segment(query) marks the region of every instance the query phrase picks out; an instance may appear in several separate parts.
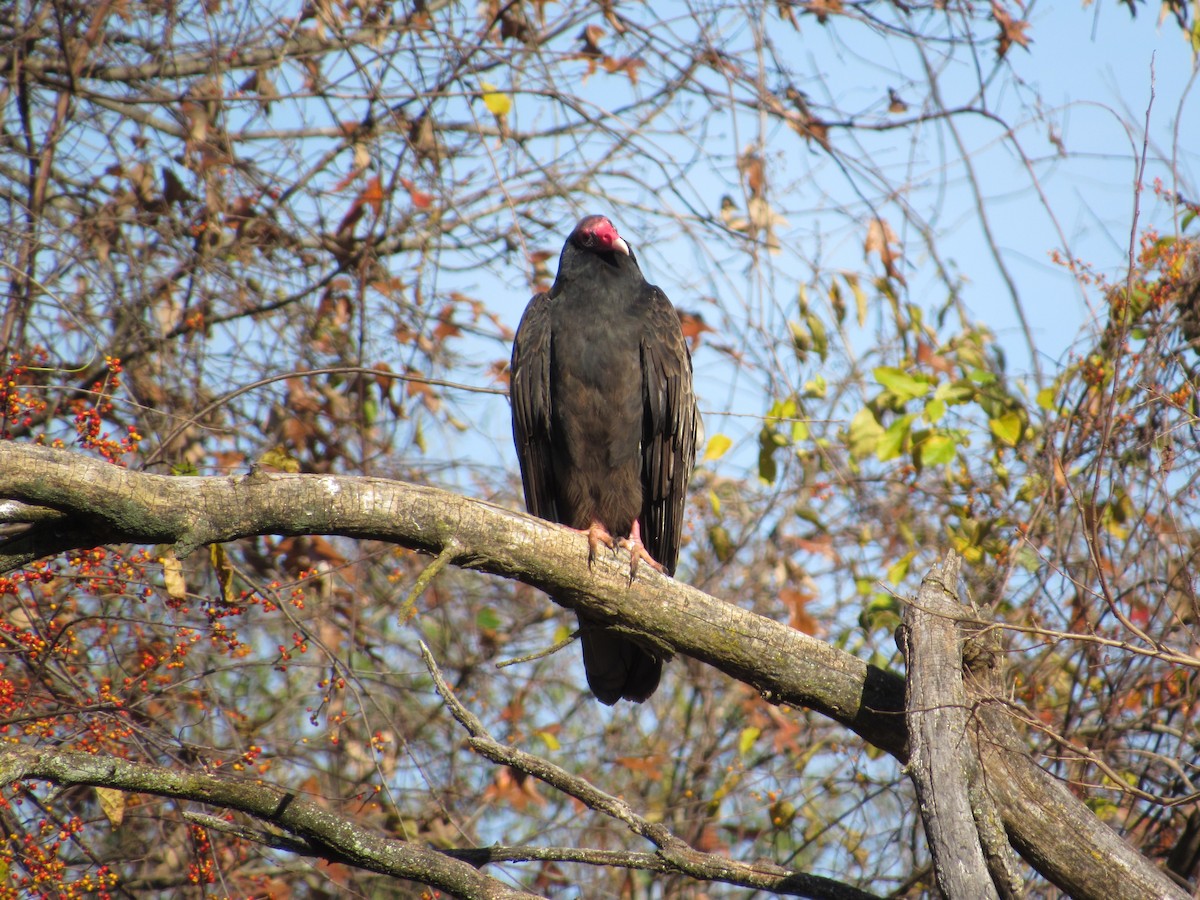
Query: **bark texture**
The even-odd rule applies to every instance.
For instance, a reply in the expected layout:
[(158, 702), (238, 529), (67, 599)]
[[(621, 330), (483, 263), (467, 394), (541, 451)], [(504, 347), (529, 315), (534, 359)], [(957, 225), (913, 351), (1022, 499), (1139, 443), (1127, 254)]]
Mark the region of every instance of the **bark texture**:
[[(903, 761), (908, 757), (904, 680), (815, 639), (645, 569), (631, 582), (627, 556), (601, 554), (589, 568), (585, 537), (534, 518), (440, 490), (374, 478), (269, 474), (216, 478), (169, 477), (135, 473), (76, 453), (8, 442), (0, 445), (0, 523), (38, 522), (0, 545), (0, 571), (57, 552), (115, 542), (170, 543), (180, 557), (206, 544), (262, 534), (322, 534), (381, 540), (448, 557), (456, 564), (516, 579), (552, 593), (562, 604), (664, 653), (679, 652), (707, 663), (759, 690), (769, 701), (811, 708), (831, 717)], [(1120, 838), (1029, 757), (1007, 711), (999, 701), (973, 707), (991, 739), (980, 742), (981, 777), (1011, 844), (1045, 877), (1079, 900), (1145, 900), (1188, 896), (1172, 880)]]

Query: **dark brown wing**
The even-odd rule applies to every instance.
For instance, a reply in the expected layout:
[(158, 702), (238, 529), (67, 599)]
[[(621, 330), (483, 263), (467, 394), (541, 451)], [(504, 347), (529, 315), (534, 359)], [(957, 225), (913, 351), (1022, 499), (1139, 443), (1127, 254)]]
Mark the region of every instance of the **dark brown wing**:
[(534, 515), (550, 521), (558, 521), (555, 499), (553, 466), (551, 458), (551, 409), (550, 370), (551, 354), (550, 295), (543, 291), (532, 298), (525, 311), (515, 337), (510, 368), (510, 395), (512, 406), (513, 435), (522, 475), (527, 511)]
[(650, 555), (663, 565), (668, 574), (673, 574), (677, 563), (687, 490), (695, 460), (697, 433), (699, 419), (693, 388), (691, 359), (676, 311), (658, 287), (647, 286), (649, 313), (641, 344), (644, 409), (642, 448), (643, 508), (642, 539)]

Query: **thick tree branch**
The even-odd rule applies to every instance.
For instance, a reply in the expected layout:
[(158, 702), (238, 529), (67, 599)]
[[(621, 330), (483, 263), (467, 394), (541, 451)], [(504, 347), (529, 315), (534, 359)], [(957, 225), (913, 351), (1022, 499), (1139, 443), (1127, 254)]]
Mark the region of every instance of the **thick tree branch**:
[(761, 691), (772, 702), (812, 708), (848, 725), (871, 743), (904, 758), (903, 680), (800, 632), (735, 607), (648, 569), (631, 582), (627, 557), (601, 553), (589, 568), (585, 540), (571, 530), (516, 512), (433, 488), (376, 478), (255, 473), (239, 477), (173, 477), (135, 473), (83, 455), (29, 445), (0, 442), (0, 501), (10, 499), (63, 511), (63, 528), (38, 527), (0, 544), (0, 571), (10, 570), (48, 553), (107, 543), (172, 544), (181, 559), (202, 545), (264, 534), (292, 535), (321, 534), (387, 541), (437, 556), (450, 545), (459, 547), (454, 564), (516, 579), (549, 592), (566, 607), (586, 610), (591, 620), (626, 630), (637, 639), (702, 660)]
[[(630, 582), (627, 560), (603, 553), (589, 568), (584, 538), (564, 528), (440, 490), (374, 478), (265, 474), (223, 478), (176, 478), (135, 473), (76, 453), (0, 442), (0, 499), (56, 509), (65, 514), (63, 530), (47, 523), (0, 543), (0, 570), (14, 568), (44, 552), (115, 542), (170, 543), (181, 557), (205, 544), (264, 534), (331, 534), (387, 541), (436, 555), (455, 545), (455, 564), (513, 578), (550, 592), (565, 606), (586, 611), (590, 619), (625, 631), (633, 638), (704, 661), (759, 690), (769, 701), (811, 708), (832, 718), (903, 761), (907, 756), (903, 680), (782, 624), (755, 615), (648, 570)], [(990, 740), (980, 741), (984, 777), (1012, 844), (1044, 875), (1075, 897), (1132, 900), (1186, 896), (1171, 880), (1090, 813), (1066, 788), (1032, 762), (1001, 704), (980, 705)]]
[(382, 837), (369, 828), (361, 827), (295, 793), (259, 782), (240, 782), (202, 773), (183, 773), (166, 768), (80, 752), (23, 747), (0, 748), (0, 783), (7, 784), (23, 780), (41, 780), (60, 785), (90, 785), (188, 800), (239, 811), (278, 828), (307, 845), (313, 855), (440, 888), (456, 896), (495, 900), (512, 900), (535, 897), (480, 873), (475, 867), (424, 845)]
[(974, 788), (980, 781), (980, 763), (963, 675), (962, 640), (957, 619), (963, 610), (954, 598), (961, 561), (951, 553), (941, 567), (935, 567), (923, 580), (915, 603), (908, 604), (904, 611), (904, 650), (907, 672), (907, 718), (910, 736), (909, 771), (914, 781), (940, 889), (946, 898), (1009, 898), (1021, 895), (1021, 882), (1012, 880), (1011, 866), (1000, 866), (998, 872), (991, 872), (976, 818), (989, 819), (990, 797)]

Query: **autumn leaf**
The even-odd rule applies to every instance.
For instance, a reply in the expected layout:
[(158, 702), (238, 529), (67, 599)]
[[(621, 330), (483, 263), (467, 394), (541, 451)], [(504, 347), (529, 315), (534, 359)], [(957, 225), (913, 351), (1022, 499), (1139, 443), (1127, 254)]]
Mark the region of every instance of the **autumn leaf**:
[(582, 55), (598, 59), (604, 55), (599, 45), (599, 41), (605, 34), (605, 30), (596, 24), (586, 25), (577, 38), (582, 40), (584, 45)]
[(169, 549), (162, 559), (164, 583), (169, 597), (175, 600), (185, 600), (187, 595), (187, 589), (181, 562), (175, 554), (173, 549)]
[(214, 543), (209, 546), (210, 560), (221, 589), (222, 599), (227, 604), (234, 604), (237, 599), (237, 593), (233, 584), (234, 571), (222, 544)]
[(98, 786), (94, 788), (102, 811), (114, 829), (122, 825), (126, 804), (126, 797), (124, 792), (116, 789)]
[(398, 182), (408, 191), (412, 203), (414, 207), (422, 209), (431, 207), (433, 199), (432, 194), (419, 190), (410, 179), (401, 177)]
[(662, 754), (652, 754), (644, 757), (635, 757), (629, 756), (616, 758), (615, 762), (626, 769), (651, 781), (661, 781), (663, 777), (663, 769), (668, 759)]
[(1026, 32), (1030, 24), (1027, 19), (1014, 19), (997, 1), (993, 0), (992, 5), (992, 14), (995, 21), (1000, 27), (1000, 33), (997, 38), (998, 42), (997, 54), (998, 58), (1003, 58), (1012, 45), (1016, 44), (1028, 50), (1031, 40)]
[(779, 593), (780, 599), (789, 612), (789, 626), (808, 635), (816, 635), (818, 630), (818, 622), (807, 612), (806, 607), (816, 596), (810, 592), (802, 591), (791, 588), (782, 588)]
[(842, 0), (809, 0), (804, 4), (806, 11), (815, 15), (820, 24), (825, 24), (831, 14), (841, 13), (843, 6)]
[(698, 313), (681, 310), (677, 310), (683, 335), (687, 342), (691, 351), (695, 352), (700, 343), (700, 338), (703, 333), (716, 333), (714, 329), (706, 324), (702, 316)]
[(754, 152), (751, 148), (747, 148), (737, 160), (737, 167), (745, 180), (748, 191), (751, 197), (759, 197), (763, 195), (766, 187), (765, 165), (761, 157)]
[(378, 215), (381, 211), (384, 198), (384, 192), (382, 186), (380, 176), (374, 176), (369, 179), (365, 188), (359, 196), (359, 202), (369, 205), (374, 212)]
[(481, 82), (483, 102), (490, 113), (498, 118), (506, 116), (511, 110), (512, 102), (509, 96), (500, 92), (496, 86), (486, 82)]
[(878, 254), (888, 277), (898, 282), (902, 285), (906, 285), (906, 281), (897, 266), (900, 256), (899, 252), (892, 247), (893, 243), (898, 243), (899, 239), (888, 222), (884, 219), (876, 217), (871, 220), (868, 226), (867, 236), (864, 243), (864, 253), (869, 256), (872, 252)]
[(704, 462), (720, 459), (732, 446), (732, 439), (723, 434), (715, 434), (709, 440), (702, 458)]
[(619, 59), (612, 57), (605, 57), (601, 63), (609, 74), (624, 72), (627, 76), (631, 84), (636, 85), (638, 81), (638, 69), (645, 67), (645, 62), (639, 58), (631, 57), (624, 57)]
[(497, 771), (492, 783), (484, 792), (484, 801), (502, 801), (518, 811), (524, 811), (531, 804), (540, 807), (545, 805), (547, 801), (538, 793), (536, 780), (517, 770), (506, 767)]

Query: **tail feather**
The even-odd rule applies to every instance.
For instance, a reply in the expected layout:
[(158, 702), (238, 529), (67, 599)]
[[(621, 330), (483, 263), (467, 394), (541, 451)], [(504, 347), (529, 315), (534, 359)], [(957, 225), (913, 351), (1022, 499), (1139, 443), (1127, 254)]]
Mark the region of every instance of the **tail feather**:
[(659, 683), (662, 671), (662, 659), (635, 643), (610, 631), (581, 620), (581, 635), (584, 666), (589, 686), (598, 700), (606, 705), (612, 705), (621, 698), (641, 703), (653, 694)]

